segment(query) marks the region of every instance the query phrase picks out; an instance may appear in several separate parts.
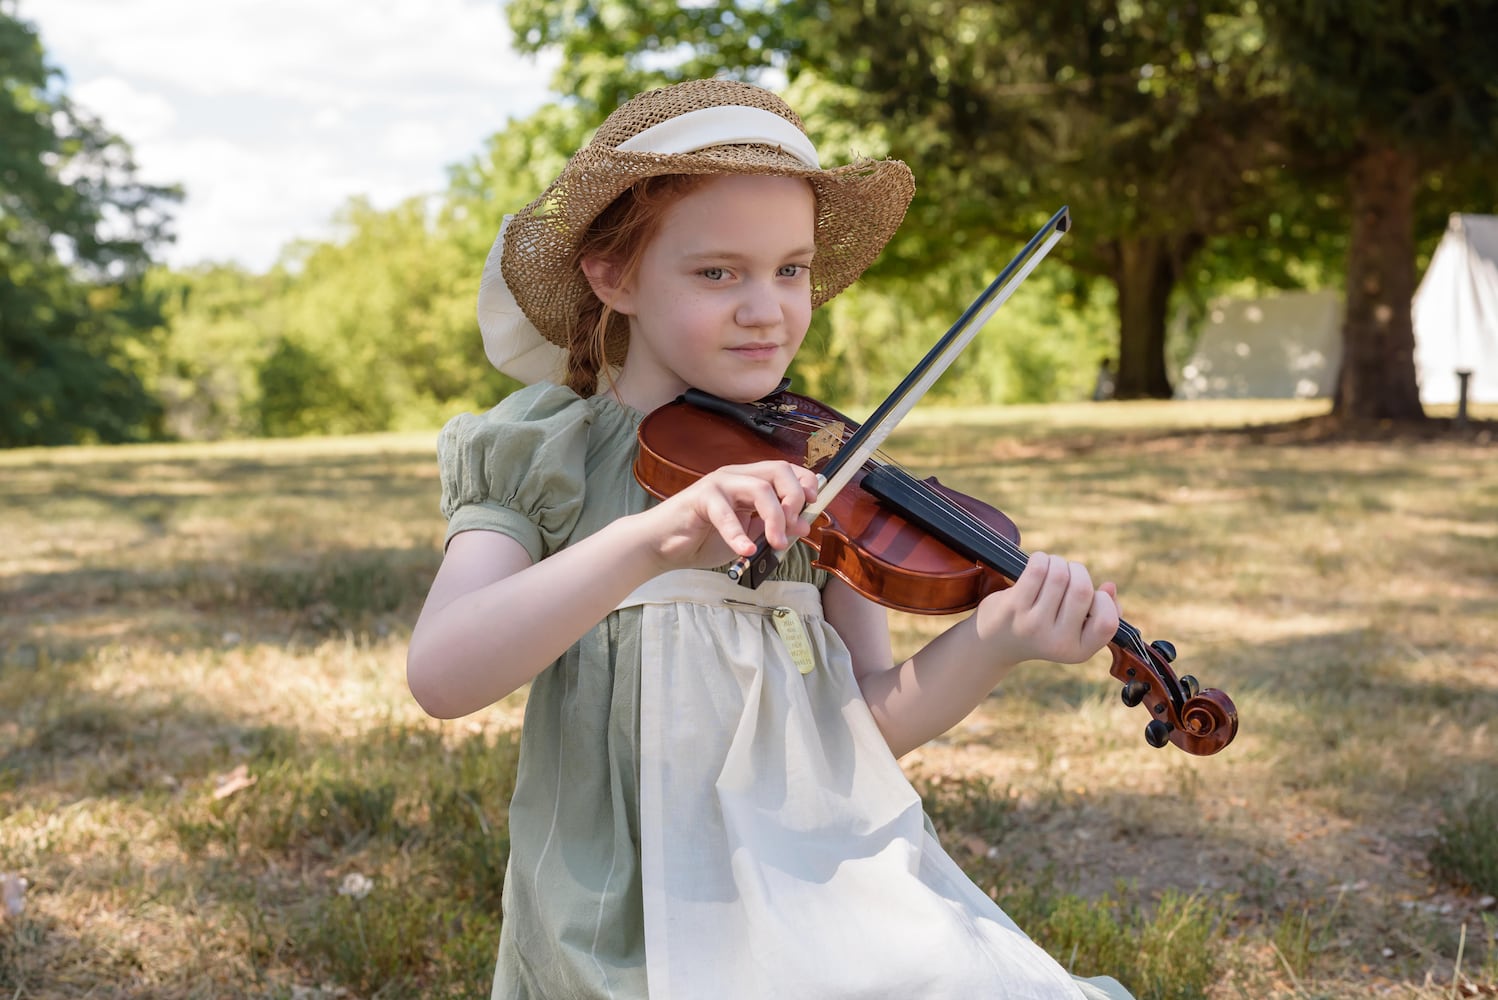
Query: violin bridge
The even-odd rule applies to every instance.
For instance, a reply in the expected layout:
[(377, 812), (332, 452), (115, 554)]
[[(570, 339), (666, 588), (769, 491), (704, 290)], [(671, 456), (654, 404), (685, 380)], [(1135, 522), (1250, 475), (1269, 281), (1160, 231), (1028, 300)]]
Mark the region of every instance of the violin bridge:
[(837, 453), (843, 445), (846, 427), (842, 422), (832, 422), (820, 428), (807, 438), (804, 466), (811, 469), (823, 460)]

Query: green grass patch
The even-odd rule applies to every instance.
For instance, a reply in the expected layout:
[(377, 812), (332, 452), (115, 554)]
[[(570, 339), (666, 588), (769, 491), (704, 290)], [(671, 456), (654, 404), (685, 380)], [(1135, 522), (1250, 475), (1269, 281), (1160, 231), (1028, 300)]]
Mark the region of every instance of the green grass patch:
[(1498, 897), (1498, 787), (1488, 787), (1455, 800), (1449, 805), (1436, 833), (1436, 841), (1430, 852), (1431, 861), (1441, 873), (1481, 893)]

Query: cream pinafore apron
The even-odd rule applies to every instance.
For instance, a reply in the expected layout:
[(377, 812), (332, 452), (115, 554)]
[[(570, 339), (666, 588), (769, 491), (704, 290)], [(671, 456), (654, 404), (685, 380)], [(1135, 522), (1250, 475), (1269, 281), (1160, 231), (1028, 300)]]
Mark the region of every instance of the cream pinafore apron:
[(652, 1000), (871, 997), (1037, 1000), (1111, 995), (1087, 992), (966, 877), (930, 834), (919, 798), (890, 753), (857, 688), (848, 651), (823, 618), (819, 591), (811, 584), (770, 581), (751, 592), (716, 572), (680, 571), (663, 575), (636, 590), (620, 607), (643, 606), (643, 663), (640, 684), (640, 830), (647, 973)]

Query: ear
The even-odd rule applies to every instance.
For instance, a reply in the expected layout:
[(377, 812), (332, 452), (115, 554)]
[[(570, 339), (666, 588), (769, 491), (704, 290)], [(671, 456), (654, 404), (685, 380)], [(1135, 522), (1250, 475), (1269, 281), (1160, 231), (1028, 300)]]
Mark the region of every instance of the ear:
[(599, 300), (615, 312), (624, 315), (632, 315), (633, 291), (630, 283), (620, 283), (620, 268), (617, 263), (598, 257), (584, 257), (581, 266), (592, 290)]

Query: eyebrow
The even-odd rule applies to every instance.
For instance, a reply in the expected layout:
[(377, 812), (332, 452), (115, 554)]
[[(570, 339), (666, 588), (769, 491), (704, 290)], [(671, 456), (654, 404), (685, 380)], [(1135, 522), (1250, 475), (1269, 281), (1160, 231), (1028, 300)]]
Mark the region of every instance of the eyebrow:
[[(723, 250), (704, 250), (684, 253), (684, 258), (690, 261), (707, 260), (719, 260), (733, 262), (740, 262), (750, 260), (750, 255), (742, 252)], [(786, 258), (803, 257), (812, 257), (815, 253), (815, 245), (807, 245), (800, 247), (792, 248), (782, 255)]]

